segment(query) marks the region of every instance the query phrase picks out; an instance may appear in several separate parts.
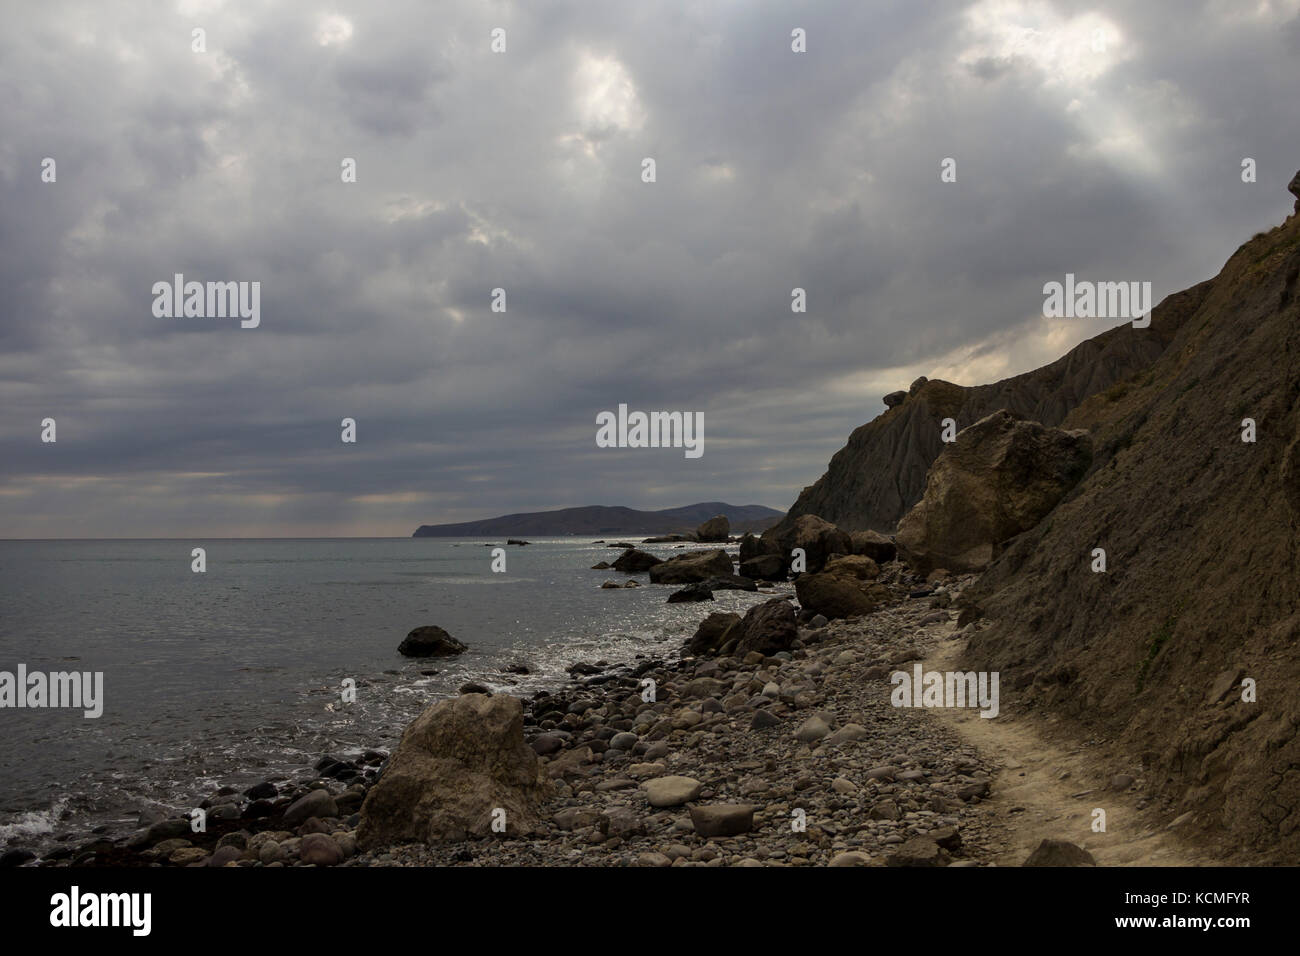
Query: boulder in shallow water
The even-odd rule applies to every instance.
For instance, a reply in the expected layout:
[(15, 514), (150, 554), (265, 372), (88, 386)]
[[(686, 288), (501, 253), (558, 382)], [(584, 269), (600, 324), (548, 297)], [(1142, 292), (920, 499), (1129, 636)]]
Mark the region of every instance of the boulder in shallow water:
[(613, 563), (612, 568), (617, 571), (628, 574), (643, 573), (662, 563), (662, 559), (636, 548), (630, 547)]
[(703, 543), (726, 542), (730, 535), (730, 527), (728, 518), (724, 515), (718, 515), (700, 524), (696, 531), (696, 539)]
[(666, 603), (678, 603), (714, 600), (714, 595), (711, 589), (702, 583), (693, 583), (669, 595)]
[(414, 628), (399, 645), (399, 653), (409, 657), (452, 656), (465, 652), (467, 647), (440, 627), (428, 625)]
[(710, 577), (729, 576), (733, 573), (732, 560), (723, 549), (702, 551), (693, 551), (673, 557), (649, 569), (649, 578), (652, 583), (667, 584), (686, 584), (707, 581)]
[(786, 576), (785, 563), (779, 554), (761, 554), (742, 561), (739, 568), (740, 575), (751, 580), (760, 580), (777, 581), (784, 580)]
[(734, 574), (728, 574), (709, 578), (701, 583), (712, 591), (725, 590), (739, 590), (752, 592), (758, 590), (755, 581), (747, 577)]

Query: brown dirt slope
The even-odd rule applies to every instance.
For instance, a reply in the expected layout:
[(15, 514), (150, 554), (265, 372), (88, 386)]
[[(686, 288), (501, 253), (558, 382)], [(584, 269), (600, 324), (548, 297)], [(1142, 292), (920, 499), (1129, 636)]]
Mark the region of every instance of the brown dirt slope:
[(892, 534), (900, 518), (922, 497), (928, 469), (942, 449), (941, 420), (954, 417), (959, 430), (1002, 408), (1055, 427), (1085, 399), (1147, 369), (1165, 349), (1210, 283), (1206, 283), (1167, 299), (1155, 308), (1150, 328), (1135, 331), (1130, 325), (1118, 326), (1082, 343), (1057, 361), (1036, 370), (987, 385), (967, 388), (937, 379), (929, 381), (904, 402), (856, 429), (817, 482), (803, 490), (777, 531), (804, 514), (815, 514), (848, 531), (871, 530)]
[[(1300, 215), (1242, 245), (1216, 278), (1180, 295), (1190, 313), (1150, 369), (1083, 402), (1062, 424), (1092, 430), (1096, 452), (1092, 469), (1062, 504), (1004, 551), (972, 592), (993, 625), (971, 635), (965, 665), (1002, 671), (1002, 711), (1041, 711), (1064, 717), (1081, 740), (1103, 734), (1141, 762), (1145, 775), (1155, 779), (1170, 814), (1187, 815), (1205, 839), (1251, 858), (1294, 865), (1300, 858), (1300, 509)], [(1107, 572), (1093, 573), (1091, 551), (1099, 547), (1106, 551)], [(1241, 678), (1257, 682), (1257, 703), (1242, 701)], [(1257, 442), (1242, 442), (1242, 419), (1256, 421)]]

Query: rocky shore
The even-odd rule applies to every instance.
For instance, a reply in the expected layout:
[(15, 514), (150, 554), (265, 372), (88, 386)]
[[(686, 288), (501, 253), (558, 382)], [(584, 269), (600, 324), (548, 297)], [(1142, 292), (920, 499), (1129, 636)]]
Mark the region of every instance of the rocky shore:
[[(375, 749), (351, 760), (325, 755), (300, 780), (269, 779), (243, 791), (224, 786), (202, 803), (207, 830), (195, 833), (188, 819), (142, 819), (139, 831), (121, 840), (96, 835), (35, 859), (22, 851), (8, 850), (6, 865), (85, 866), (763, 865), (976, 865), (989, 857), (979, 809), (995, 769), (930, 713), (890, 705), (890, 672), (922, 657), (956, 626), (950, 604), (970, 578), (922, 581), (896, 561), (877, 569), (879, 606), (867, 615), (833, 622), (805, 608), (797, 624), (792, 594), (774, 598), (750, 611), (768, 647), (709, 657), (708, 648), (736, 615), (710, 615), (676, 660), (646, 660), (580, 678), (517, 703), (519, 737), (491, 760), (530, 764), (519, 774), (537, 776), (505, 832), (451, 833), (449, 838), (367, 847), (362, 806), (393, 758)], [(463, 729), (471, 738), (494, 719), (482, 708)], [(510, 701), (468, 686), (459, 701)]]
[[(345, 865), (378, 866), (474, 865), (695, 866), (765, 865), (906, 866), (977, 865), (990, 858), (980, 807), (996, 768), (929, 712), (891, 706), (889, 672), (921, 657), (953, 629), (949, 611), (932, 609), (928, 600), (903, 598), (869, 616), (799, 629), (798, 649), (768, 657), (753, 651), (744, 660), (695, 658), (649, 663), (600, 685), (575, 687), (530, 702), (534, 719), (543, 700), (549, 718), (528, 728), (535, 749), (551, 752), (542, 768), (551, 781), (552, 796), (541, 806), (539, 832), (430, 844), (419, 842), (358, 854)], [(652, 705), (641, 699), (641, 680), (654, 679), (660, 700)]]

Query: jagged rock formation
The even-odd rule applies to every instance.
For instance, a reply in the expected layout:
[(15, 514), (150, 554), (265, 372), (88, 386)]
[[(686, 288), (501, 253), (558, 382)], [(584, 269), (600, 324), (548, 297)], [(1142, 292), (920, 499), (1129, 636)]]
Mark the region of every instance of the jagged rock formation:
[(781, 536), (800, 515), (815, 514), (846, 531), (871, 530), (891, 534), (904, 514), (921, 499), (928, 470), (943, 448), (940, 422), (951, 416), (960, 430), (1000, 409), (1055, 427), (1083, 400), (1149, 368), (1210, 290), (1207, 282), (1167, 298), (1153, 310), (1151, 326), (1143, 330), (1121, 325), (1083, 342), (1060, 359), (1044, 367), (990, 385), (966, 387), (935, 379), (917, 379), (907, 392), (890, 393), (889, 399), (902, 398), (874, 420), (856, 429), (817, 482), (804, 489), (784, 519), (764, 534)]
[[(1166, 324), (1171, 304), (1183, 313), (1171, 342), (1150, 368), (1079, 405), (1062, 424), (1091, 430), (1096, 451), (1090, 473), (1046, 519), (1011, 543), (971, 593), (993, 623), (971, 636), (964, 667), (1001, 671), (1004, 714), (1042, 707), (1067, 718), (1078, 734), (1116, 740), (1172, 813), (1187, 814), (1202, 840), (1220, 840), (1225, 854), (1242, 850), (1276, 862), (1294, 863), (1300, 853), (1300, 576), (1300, 218), (1299, 214), (1240, 247), (1217, 277), (1165, 301)], [(1105, 550), (1105, 573), (1091, 570), (1097, 547)], [(1118, 329), (1110, 334), (1139, 338), (1137, 330)]]
[(931, 465), (923, 498), (901, 520), (896, 537), (897, 546), (914, 568), (926, 573), (940, 567), (953, 572), (983, 571), (1000, 551), (1003, 543), (1036, 525), (1082, 477), (1091, 461), (1092, 447), (1087, 430), (1067, 431), (1020, 419), (1003, 409), (962, 430)]

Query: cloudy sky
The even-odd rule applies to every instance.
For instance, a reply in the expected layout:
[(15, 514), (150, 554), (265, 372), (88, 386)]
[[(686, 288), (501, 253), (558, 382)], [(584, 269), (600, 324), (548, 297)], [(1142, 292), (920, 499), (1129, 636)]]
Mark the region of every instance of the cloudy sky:
[[(0, 537), (407, 535), (419, 524), (595, 503), (660, 509), (710, 499), (787, 507), (855, 427), (884, 410), (879, 397), (922, 374), (977, 385), (1039, 366), (1115, 322), (1042, 318), (1042, 285), (1071, 271), (1082, 278), (1151, 280), (1156, 299), (1214, 274), (1236, 246), (1290, 212), (1285, 185), (1300, 166), (1300, 0), (1111, 3), (987, 0), (967, 3), (669, 0), (153, 3), (52, 1), (7, 11), (0, 57)], [(704, 453), (596, 447), (596, 413), (619, 406), (704, 413)], [(155, 317), (151, 286), (178, 273), (193, 281), (260, 281), (261, 326), (242, 330), (237, 319)], [(807, 289), (808, 313), (791, 313), (791, 288)], [(357, 443), (340, 441), (342, 418), (357, 420)], [(1242, 158), (1256, 160), (1258, 182), (1242, 183)], [(956, 182), (940, 182), (941, 161), (956, 159)], [(57, 442), (41, 442), (42, 419), (56, 420)], [(806, 30), (807, 53), (791, 51), (793, 29)], [(506, 289), (506, 312), (492, 312), (492, 289)], [(656, 160), (656, 182), (642, 182), (643, 158)], [(343, 159), (356, 160), (356, 183), (342, 182)], [(493, 29), (505, 30), (505, 52), (492, 52)], [(45, 158), (55, 159), (55, 182), (41, 180)]]

